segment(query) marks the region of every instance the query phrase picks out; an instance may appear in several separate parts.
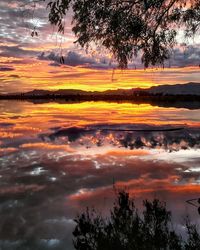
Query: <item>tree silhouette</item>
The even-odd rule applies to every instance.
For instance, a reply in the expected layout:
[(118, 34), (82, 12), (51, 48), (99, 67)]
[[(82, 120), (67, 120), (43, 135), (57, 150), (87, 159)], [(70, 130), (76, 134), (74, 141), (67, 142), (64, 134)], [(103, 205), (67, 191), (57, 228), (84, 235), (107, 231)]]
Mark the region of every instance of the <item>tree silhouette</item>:
[(87, 49), (93, 44), (99, 45), (107, 49), (118, 62), (120, 68), (126, 68), (129, 62), (140, 52), (145, 68), (151, 65), (163, 64), (165, 59), (169, 58), (170, 54), (170, 49), (176, 44), (177, 27), (181, 27), (185, 32), (185, 36), (192, 36), (198, 31), (200, 23), (200, 0), (49, 0), (47, 5), (49, 9), (49, 19), (50, 23), (57, 26), (59, 32), (64, 32), (64, 18), (69, 10), (73, 9), (73, 22), (72, 20), (73, 31), (77, 38), (76, 43)]
[(75, 229), (73, 233), (74, 237), (74, 247), (78, 250), (155, 250), (195, 250), (200, 249), (200, 237), (195, 225), (192, 225), (187, 219), (186, 225), (188, 236), (187, 241), (184, 241), (178, 233), (173, 230), (171, 219), (171, 212), (167, 211), (165, 203), (163, 203), (156, 199), (151, 202), (146, 200), (143, 202), (144, 208), (143, 215), (139, 215), (132, 199), (129, 198), (129, 194), (123, 191), (118, 193), (117, 199), (112, 209), (108, 218), (104, 218), (93, 209), (91, 210), (87, 208), (87, 210), (75, 219), (76, 225)]

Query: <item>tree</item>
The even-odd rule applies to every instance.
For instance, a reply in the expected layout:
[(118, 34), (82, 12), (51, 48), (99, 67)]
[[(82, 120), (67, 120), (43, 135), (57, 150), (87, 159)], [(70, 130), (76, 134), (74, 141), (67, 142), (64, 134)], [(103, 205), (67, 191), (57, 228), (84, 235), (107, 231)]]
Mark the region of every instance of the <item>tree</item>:
[(187, 220), (186, 225), (188, 236), (186, 243), (173, 229), (171, 219), (171, 213), (167, 211), (165, 203), (163, 203), (156, 199), (151, 202), (146, 200), (143, 204), (144, 208), (143, 216), (139, 215), (132, 199), (130, 199), (128, 193), (123, 191), (118, 193), (116, 202), (108, 218), (104, 218), (93, 210), (88, 209), (75, 219), (76, 225), (75, 229), (73, 233), (74, 237), (74, 245), (75, 249), (80, 250), (138, 250), (195, 250), (200, 249), (200, 237), (195, 225), (193, 225)]
[(57, 26), (59, 32), (64, 32), (64, 18), (69, 10), (73, 9), (72, 29), (77, 38), (76, 43), (87, 49), (93, 44), (106, 48), (117, 61), (120, 68), (126, 68), (129, 62), (140, 53), (144, 66), (156, 65), (160, 64), (163, 65), (164, 61), (170, 57), (170, 49), (175, 45), (178, 27), (185, 31), (185, 36), (192, 36), (198, 31), (200, 23), (200, 0), (48, 0), (47, 5), (49, 9), (49, 19), (50, 23)]

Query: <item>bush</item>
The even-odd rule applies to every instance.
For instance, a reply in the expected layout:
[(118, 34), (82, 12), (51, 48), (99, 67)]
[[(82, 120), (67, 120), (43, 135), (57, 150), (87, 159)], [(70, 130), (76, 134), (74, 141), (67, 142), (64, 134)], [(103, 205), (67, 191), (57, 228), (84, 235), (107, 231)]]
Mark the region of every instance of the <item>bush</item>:
[(143, 201), (144, 210), (142, 215), (139, 215), (133, 201), (127, 192), (122, 191), (118, 193), (116, 200), (108, 218), (104, 218), (93, 209), (87, 208), (86, 212), (81, 214), (75, 219), (76, 225), (75, 229), (73, 233), (74, 239), (73, 241), (75, 249), (80, 250), (162, 250), (195, 250), (200, 249), (200, 237), (196, 226), (191, 224), (188, 219), (186, 222), (186, 227), (188, 236), (185, 242), (179, 234), (180, 233), (175, 232), (172, 226), (171, 216), (171, 212), (166, 210), (166, 204), (161, 202), (157, 199), (155, 199), (151, 202), (147, 200)]

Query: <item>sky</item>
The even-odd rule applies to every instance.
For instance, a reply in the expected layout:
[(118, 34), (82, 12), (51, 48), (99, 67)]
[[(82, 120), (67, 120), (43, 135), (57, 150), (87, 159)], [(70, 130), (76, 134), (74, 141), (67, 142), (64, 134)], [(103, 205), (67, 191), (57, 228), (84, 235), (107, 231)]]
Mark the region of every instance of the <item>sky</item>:
[[(163, 84), (185, 83), (190, 81), (199, 82), (200, 72), (199, 66), (200, 62), (200, 44), (198, 44), (198, 35), (194, 40), (186, 41), (182, 35), (182, 31), (180, 31), (178, 41), (187, 45), (183, 46), (177, 45), (174, 49), (170, 60), (165, 63), (165, 69), (152, 69), (144, 70), (138, 57), (130, 63), (128, 70), (121, 71), (115, 69), (116, 65), (109, 54), (99, 49), (87, 53), (75, 44), (74, 45), (75, 38), (71, 30), (71, 13), (66, 17), (65, 34), (62, 36), (56, 32), (56, 28), (51, 26), (48, 22), (48, 12), (43, 4), (32, 7), (32, 0), (1, 0), (0, 5), (0, 93), (19, 92), (23, 92), (35, 89), (48, 89), (52, 90), (59, 89), (71, 89), (94, 90), (102, 91), (107, 89), (130, 88), (140, 87), (144, 88), (156, 85)], [(31, 32), (34, 26), (38, 33), (38, 37), (31, 37)], [(61, 55), (65, 58), (65, 65), (60, 65), (59, 60)]]

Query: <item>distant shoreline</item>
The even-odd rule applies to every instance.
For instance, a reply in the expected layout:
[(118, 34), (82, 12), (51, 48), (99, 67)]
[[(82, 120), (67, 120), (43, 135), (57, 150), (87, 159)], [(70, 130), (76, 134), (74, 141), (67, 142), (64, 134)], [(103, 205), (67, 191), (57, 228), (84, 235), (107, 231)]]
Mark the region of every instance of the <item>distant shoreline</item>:
[(72, 95), (22, 95), (17, 94), (15, 95), (0, 95), (0, 100), (9, 100), (26, 101), (31, 102), (35, 104), (39, 104), (53, 102), (65, 104), (63, 103), (73, 103), (93, 101), (96, 102), (100, 101), (111, 102), (115, 102), (119, 103), (126, 102), (137, 104), (149, 104), (153, 106), (168, 107), (182, 108), (191, 109), (200, 109), (200, 96), (196, 95), (168, 95), (150, 94), (144, 93), (146, 94), (120, 95), (80, 95), (82, 94)]
[(145, 89), (139, 88), (125, 89), (107, 90), (102, 92), (94, 91), (88, 91), (72, 89), (60, 89), (53, 91), (49, 90), (37, 89), (24, 93), (20, 93), (0, 94), (0, 100), (11, 100), (28, 101), (36, 104), (39, 103), (55, 102), (59, 103), (80, 102), (96, 101), (115, 102), (119, 103), (124, 102), (128, 102), (138, 104), (149, 104), (153, 106), (168, 107), (184, 108), (191, 109), (200, 109), (200, 83), (189, 82), (185, 84), (165, 85), (161, 85), (155, 86)]
[(123, 100), (121, 101), (128, 100), (134, 101), (137, 100), (149, 100), (170, 101), (199, 101), (200, 103), (200, 95), (176, 95), (164, 94), (166, 95), (160, 94), (151, 94), (147, 93), (143, 94), (144, 93), (140, 94), (124, 95), (107, 94), (103, 95), (101, 94), (86, 94), (88, 95), (82, 94), (60, 95), (54, 94), (40, 95), (18, 94), (12, 94), (0, 95), (0, 100), (50, 100), (63, 99), (67, 101), (70, 100), (79, 100), (94, 101), (99, 100), (97, 101), (112, 100)]

